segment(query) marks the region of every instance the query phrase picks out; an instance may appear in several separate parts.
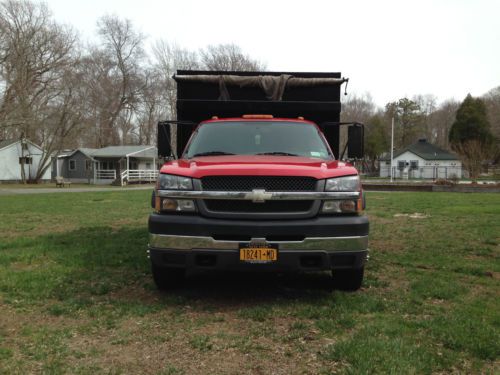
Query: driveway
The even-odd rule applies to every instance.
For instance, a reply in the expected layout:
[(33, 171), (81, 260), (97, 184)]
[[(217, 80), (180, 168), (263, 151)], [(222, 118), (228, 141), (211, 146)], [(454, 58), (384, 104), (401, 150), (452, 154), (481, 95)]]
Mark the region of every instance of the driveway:
[(147, 186), (131, 187), (93, 187), (55, 188), (0, 188), (0, 196), (7, 195), (30, 194), (55, 193), (67, 193), (90, 192), (103, 192), (107, 191), (114, 192), (118, 191), (139, 190), (153, 190), (152, 184)]

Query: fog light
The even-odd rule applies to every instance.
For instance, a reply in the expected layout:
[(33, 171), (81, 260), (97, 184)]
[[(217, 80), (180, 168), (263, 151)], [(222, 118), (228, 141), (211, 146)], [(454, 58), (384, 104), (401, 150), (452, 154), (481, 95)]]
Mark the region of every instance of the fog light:
[(343, 201), (341, 201), (340, 208), (342, 212), (356, 212), (356, 206), (357, 206), (355, 201), (347, 200)]
[(162, 210), (169, 211), (176, 211), (178, 208), (178, 204), (176, 200), (172, 199), (165, 198), (162, 202)]
[(181, 199), (163, 198), (161, 202), (161, 211), (169, 211), (188, 212), (192, 212), (196, 210), (195, 207), (194, 201), (192, 200)]

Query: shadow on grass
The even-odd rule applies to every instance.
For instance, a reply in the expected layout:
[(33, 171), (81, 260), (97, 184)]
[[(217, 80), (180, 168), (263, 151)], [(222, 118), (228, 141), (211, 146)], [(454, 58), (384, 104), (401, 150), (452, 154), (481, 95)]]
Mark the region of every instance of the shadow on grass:
[(103, 302), (113, 304), (176, 305), (199, 301), (200, 308), (221, 306), (228, 307), (259, 303), (273, 303), (296, 299), (305, 301), (325, 298), (331, 294), (331, 275), (327, 273), (297, 274), (199, 272), (189, 276), (181, 288), (163, 293), (157, 290), (152, 280), (149, 261), (146, 256), (147, 240), (147, 228), (126, 227), (118, 229), (107, 227), (85, 227), (74, 231), (60, 234), (53, 234), (31, 238), (19, 238), (2, 245), (0, 264), (6, 270), (0, 278), (0, 291), (6, 299), (20, 301), (28, 304), (54, 300), (83, 307)]
[(179, 288), (166, 292), (168, 294), (175, 294), (191, 298), (205, 298), (222, 301), (253, 300), (257, 299), (262, 301), (267, 300), (272, 301), (283, 298), (288, 299), (321, 297), (331, 292), (331, 274), (326, 272), (306, 273), (286, 273), (256, 272), (235, 272), (207, 271), (194, 273), (188, 276), (184, 284)]

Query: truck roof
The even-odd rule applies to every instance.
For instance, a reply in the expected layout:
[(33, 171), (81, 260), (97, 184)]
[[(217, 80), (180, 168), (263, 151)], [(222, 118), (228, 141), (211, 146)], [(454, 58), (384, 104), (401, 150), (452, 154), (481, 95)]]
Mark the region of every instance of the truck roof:
[(241, 121), (246, 122), (288, 122), (305, 123), (313, 125), (317, 125), (314, 122), (306, 119), (292, 118), (255, 118), (233, 117), (227, 118), (214, 118), (200, 122), (200, 124), (219, 122)]

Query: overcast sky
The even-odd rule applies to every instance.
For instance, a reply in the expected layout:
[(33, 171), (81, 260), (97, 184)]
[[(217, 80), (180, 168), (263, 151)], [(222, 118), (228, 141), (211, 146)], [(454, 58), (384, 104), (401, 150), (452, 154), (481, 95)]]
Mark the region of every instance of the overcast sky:
[(378, 105), (417, 94), (433, 94), (441, 101), (451, 98), (462, 100), (468, 92), (477, 97), (500, 85), (500, 0), (410, 1), (349, 1), (289, 0), (285, 1), (261, 0), (246, 1), (200, 0), (156, 0), (48, 0), (48, 4), (57, 20), (71, 25), (80, 32), (83, 40), (95, 39), (96, 19), (105, 14), (114, 14), (131, 20), (135, 27), (147, 35), (149, 44), (161, 38), (185, 48), (197, 50), (211, 44), (236, 43), (251, 57), (266, 63), (269, 71), (339, 71), (350, 80), (348, 92), (364, 93), (369, 92)]

